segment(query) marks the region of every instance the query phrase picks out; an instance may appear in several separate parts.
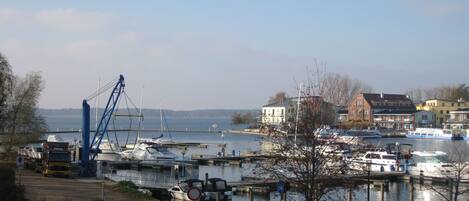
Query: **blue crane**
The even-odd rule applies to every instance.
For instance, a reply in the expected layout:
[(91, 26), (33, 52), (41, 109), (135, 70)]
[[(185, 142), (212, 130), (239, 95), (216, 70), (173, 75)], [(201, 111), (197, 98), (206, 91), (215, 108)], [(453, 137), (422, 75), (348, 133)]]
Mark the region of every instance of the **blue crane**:
[[(112, 116), (115, 110), (125, 86), (123, 74), (122, 76), (121, 74), (117, 80), (108, 84), (87, 98), (83, 100), (82, 107), (83, 108), (82, 115), (83, 122), (82, 127), (82, 150), (81, 165), (80, 174), (84, 176), (89, 176), (93, 175), (93, 169), (89, 161), (94, 161), (98, 153), (99, 147), (105, 134), (107, 133), (107, 129)], [(110, 95), (103, 113), (101, 118), (100, 118), (98, 126), (90, 144), (90, 107), (88, 103), (89, 100), (94, 98), (108, 89), (113, 86), (113, 89)], [(92, 150), (92, 153), (89, 151)]]

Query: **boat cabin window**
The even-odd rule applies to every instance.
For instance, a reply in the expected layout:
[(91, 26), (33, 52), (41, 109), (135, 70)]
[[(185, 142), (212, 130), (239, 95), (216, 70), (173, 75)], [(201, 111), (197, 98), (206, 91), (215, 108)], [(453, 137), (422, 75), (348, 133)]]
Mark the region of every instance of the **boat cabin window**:
[(396, 156), (394, 155), (382, 155), (383, 160), (384, 159), (395, 160), (396, 158)]
[(381, 159), (380, 155), (378, 154), (373, 154), (372, 152), (371, 157), (373, 159)]
[(171, 189), (174, 191), (180, 191), (180, 189), (175, 187)]
[(371, 154), (367, 154), (366, 153), (365, 158), (370, 159), (371, 158)]

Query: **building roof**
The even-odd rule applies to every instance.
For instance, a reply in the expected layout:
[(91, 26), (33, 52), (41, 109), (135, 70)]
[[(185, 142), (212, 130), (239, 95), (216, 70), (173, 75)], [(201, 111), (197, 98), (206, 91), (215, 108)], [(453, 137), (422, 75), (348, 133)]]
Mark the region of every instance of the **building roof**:
[(417, 112), (417, 110), (381, 110), (383, 111), (374, 112), (374, 115), (381, 115), (379, 114), (383, 115), (390, 114), (388, 115), (395, 114), (413, 114)]
[[(363, 93), (363, 96), (365, 100), (369, 103), (371, 107), (379, 109), (390, 109), (394, 110), (399, 109), (411, 110), (415, 110), (415, 106), (410, 98), (407, 96), (403, 94), (388, 94), (380, 93), (382, 94), (372, 93)], [(401, 104), (392, 104), (395, 103), (398, 102)]]
[[(267, 104), (262, 106), (263, 107), (285, 107), (289, 105), (291, 103), (295, 103), (298, 101), (298, 97), (289, 97), (282, 101), (279, 101)], [(313, 99), (319, 99), (322, 97), (316, 96), (309, 96), (307, 97), (301, 97), (302, 100)]]
[[(467, 112), (465, 111), (469, 112), (469, 108), (460, 108), (456, 110), (454, 110), (454, 111), (459, 112)], [(450, 112), (454, 112), (452, 111), (450, 111)]]

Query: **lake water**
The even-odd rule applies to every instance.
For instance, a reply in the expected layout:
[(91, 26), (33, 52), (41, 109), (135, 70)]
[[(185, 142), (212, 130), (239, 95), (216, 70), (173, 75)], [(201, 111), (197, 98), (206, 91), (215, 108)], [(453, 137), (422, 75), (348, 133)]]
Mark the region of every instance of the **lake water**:
[[(208, 144), (207, 148), (192, 148), (188, 150), (187, 156), (194, 154), (216, 154), (221, 151), (220, 147), (216, 144), (226, 144), (228, 153), (234, 152), (261, 151), (266, 143), (264, 137), (253, 135), (235, 134), (215, 132), (208, 132), (212, 127), (213, 124), (217, 124), (219, 131), (224, 130), (240, 128), (239, 126), (234, 126), (230, 124), (231, 119), (227, 117), (225, 118), (167, 118), (168, 129), (176, 129), (207, 130), (207, 132), (189, 133), (165, 133), (164, 138), (173, 140), (177, 142), (196, 142)], [(379, 140), (370, 140), (369, 142), (375, 144), (384, 144), (397, 142), (413, 144), (414, 150), (429, 151), (441, 151), (450, 152), (455, 143), (463, 143), (469, 148), (469, 142), (455, 142), (447, 140), (421, 140), (401, 138), (384, 138)], [(248, 164), (244, 164), (243, 167), (227, 165), (223, 166), (199, 166), (199, 177), (201, 180), (205, 173), (209, 173), (210, 177), (219, 177), (227, 179), (229, 181), (239, 181), (246, 170), (250, 171), (253, 167)], [(67, 130), (72, 128), (77, 129), (81, 126), (81, 120), (79, 116), (45, 116), (50, 130)], [(389, 188), (385, 193), (385, 201), (404, 200), (409, 200), (409, 184), (404, 182), (390, 183)], [(425, 188), (415, 184), (415, 193), (414, 197), (416, 201), (426, 201), (441, 200), (439, 196), (434, 192)], [(160, 128), (159, 117), (145, 117), (144, 128)], [(355, 191), (353, 200), (366, 200), (366, 188), (362, 187)], [(81, 135), (78, 133), (74, 134), (58, 134), (67, 141), (81, 140)], [(122, 132), (116, 134), (119, 141), (123, 143), (129, 134), (131, 140), (135, 138), (136, 133), (130, 133)], [(256, 196), (254, 200), (281, 200), (276, 193), (272, 193), (268, 196)], [(372, 188), (371, 195), (371, 200), (380, 200), (380, 192), (379, 188)], [(289, 193), (289, 200), (301, 200), (301, 196), (296, 193)], [(112, 126), (118, 128), (129, 128), (129, 123), (120, 122)], [(161, 134), (153, 132), (143, 132), (142, 137), (155, 137)], [(235, 195), (234, 201), (241, 201), (248, 200), (247, 195)], [(461, 197), (461, 200), (469, 200), (469, 197)], [(114, 139), (114, 133), (110, 133), (112, 141)], [(182, 155), (176, 150), (174, 150), (175, 154)], [(339, 192), (340, 195), (345, 195), (345, 192)]]

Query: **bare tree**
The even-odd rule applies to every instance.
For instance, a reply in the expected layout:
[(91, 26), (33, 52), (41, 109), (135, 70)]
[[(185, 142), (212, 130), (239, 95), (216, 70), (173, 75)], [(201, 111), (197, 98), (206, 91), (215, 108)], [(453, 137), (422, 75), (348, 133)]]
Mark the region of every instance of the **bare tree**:
[(338, 176), (344, 174), (345, 166), (344, 161), (336, 146), (334, 139), (325, 140), (319, 137), (316, 133), (316, 129), (323, 125), (331, 124), (334, 118), (333, 105), (323, 100), (319, 95), (324, 94), (325, 86), (325, 82), (330, 80), (323, 79), (323, 74), (318, 65), (311, 75), (305, 88), (302, 92), (301, 106), (299, 111), (298, 130), (301, 130), (301, 134), (294, 138), (286, 134), (274, 135), (272, 139), (274, 146), (271, 152), (271, 157), (262, 166), (261, 171), (280, 180), (288, 182), (309, 201), (329, 200), (342, 199), (337, 197), (339, 193), (331, 193), (337, 190), (337, 186), (342, 186), (347, 183)]
[[(316, 77), (316, 79), (320, 79), (314, 83), (310, 83), (309, 85), (313, 84), (317, 85), (320, 81), (320, 88), (317, 95), (323, 97), (324, 100), (337, 106), (346, 106), (353, 98), (356, 94), (364, 92), (371, 92), (373, 91), (372, 87), (368, 85), (357, 79), (353, 79), (346, 75), (335, 73), (327, 73), (325, 70), (325, 64), (316, 64), (324, 66), (323, 70), (319, 68), (313, 70)], [(308, 81), (311, 82), (312, 80)]]
[(406, 94), (410, 96), (412, 100), (417, 101), (422, 101), (426, 99), (434, 99), (432, 98), (441, 99), (445, 99), (455, 101), (459, 100), (461, 98), (465, 100), (469, 100), (469, 86), (466, 86), (466, 84), (453, 84), (451, 85), (444, 85), (428, 88), (423, 89), (419, 88), (411, 89), (406, 92)]

